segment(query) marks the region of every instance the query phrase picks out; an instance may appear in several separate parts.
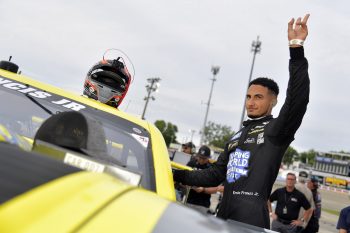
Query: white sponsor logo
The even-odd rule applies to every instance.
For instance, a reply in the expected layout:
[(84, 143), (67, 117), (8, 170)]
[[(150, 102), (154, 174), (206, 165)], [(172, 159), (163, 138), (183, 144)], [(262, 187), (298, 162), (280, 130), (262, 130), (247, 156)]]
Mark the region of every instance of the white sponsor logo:
[(257, 144), (265, 143), (264, 142), (264, 132), (259, 134), (258, 135), (257, 140)]
[(84, 158), (68, 153), (67, 153), (64, 159), (64, 163), (80, 168), (86, 170), (94, 172), (101, 173), (104, 171), (105, 166), (101, 164)]
[(244, 144), (248, 144), (255, 143), (255, 138), (247, 138), (244, 142)]
[(141, 130), (137, 128), (133, 128), (133, 131), (138, 134), (141, 134), (143, 132)]
[(148, 144), (149, 140), (149, 138), (147, 137), (142, 136), (134, 134), (132, 134), (132, 135), (142, 146), (146, 148)]

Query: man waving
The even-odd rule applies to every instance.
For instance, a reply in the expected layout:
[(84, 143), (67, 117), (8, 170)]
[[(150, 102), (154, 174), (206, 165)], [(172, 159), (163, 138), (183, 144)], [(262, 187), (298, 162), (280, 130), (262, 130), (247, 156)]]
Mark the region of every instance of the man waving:
[(224, 193), (221, 206), (218, 213), (218, 217), (234, 220), (266, 228), (270, 227), (267, 203), (284, 154), (290, 143), (294, 140), (294, 136), (301, 123), (309, 101), (309, 86), (308, 63), (304, 55), (304, 42), (308, 34), (307, 22), (310, 15), (307, 14), (303, 19), (299, 18), (297, 20), (291, 19), (288, 25), (288, 35), (290, 55), (289, 68), (290, 75), (286, 98), (281, 110), (277, 118), (271, 116), (272, 108), (276, 105), (279, 92), (278, 85), (270, 78), (257, 78), (249, 83), (245, 105), (249, 119), (243, 123), (243, 128), (234, 135), (226, 145), (224, 151), (213, 166), (208, 169), (197, 171), (174, 171), (174, 180), (189, 185), (207, 187), (217, 185), (224, 181)]

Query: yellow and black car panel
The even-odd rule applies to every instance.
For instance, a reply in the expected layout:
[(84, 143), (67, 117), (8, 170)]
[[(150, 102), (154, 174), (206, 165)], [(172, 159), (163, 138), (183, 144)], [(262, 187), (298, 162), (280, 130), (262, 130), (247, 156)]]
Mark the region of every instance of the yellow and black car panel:
[[(83, 96), (76, 95), (50, 85), (36, 81), (24, 76), (2, 70), (0, 70), (0, 125), (17, 135), (18, 135), (28, 143), (32, 142), (36, 132), (44, 120), (57, 112), (70, 111), (78, 111), (91, 117), (101, 122), (106, 133), (108, 152), (114, 158), (121, 161), (126, 168), (142, 174), (141, 186), (171, 200), (175, 200), (175, 194), (170, 164), (164, 139), (159, 131), (154, 125), (135, 117), (122, 112), (114, 108)], [(0, 130), (0, 139), (5, 137), (4, 130)]]
[(98, 174), (84, 171), (36, 153), (23, 151), (13, 144), (0, 143), (0, 184), (1, 188), (0, 197), (0, 232), (9, 232), (13, 233), (22, 232), (34, 233), (49, 232), (85, 232), (90, 233), (101, 232), (160, 233), (167, 232), (171, 233), (180, 232), (201, 232), (208, 233), (233, 232), (237, 233), (244, 232), (250, 233), (267, 232), (262, 229), (235, 222), (228, 223), (214, 217), (209, 217), (196, 211), (161, 197), (152, 192), (122, 182), (107, 174), (102, 173)]

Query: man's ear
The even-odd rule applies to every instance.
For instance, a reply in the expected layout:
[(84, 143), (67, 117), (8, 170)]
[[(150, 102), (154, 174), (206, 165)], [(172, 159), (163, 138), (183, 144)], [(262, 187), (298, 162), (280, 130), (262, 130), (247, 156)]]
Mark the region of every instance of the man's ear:
[(277, 104), (277, 100), (278, 99), (274, 98), (271, 103), (272, 107), (275, 107)]

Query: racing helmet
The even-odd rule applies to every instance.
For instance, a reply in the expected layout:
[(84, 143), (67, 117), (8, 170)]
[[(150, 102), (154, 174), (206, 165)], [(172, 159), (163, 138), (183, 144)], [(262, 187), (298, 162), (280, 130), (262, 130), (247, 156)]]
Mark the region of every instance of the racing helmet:
[(131, 76), (124, 62), (120, 61), (121, 57), (116, 58), (118, 59), (110, 60), (106, 60), (104, 59), (93, 66), (88, 72), (85, 81), (84, 86), (84, 90), (83, 94), (91, 98), (116, 108), (120, 105), (128, 90), (131, 80)]

